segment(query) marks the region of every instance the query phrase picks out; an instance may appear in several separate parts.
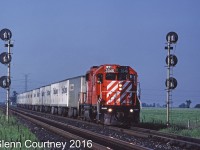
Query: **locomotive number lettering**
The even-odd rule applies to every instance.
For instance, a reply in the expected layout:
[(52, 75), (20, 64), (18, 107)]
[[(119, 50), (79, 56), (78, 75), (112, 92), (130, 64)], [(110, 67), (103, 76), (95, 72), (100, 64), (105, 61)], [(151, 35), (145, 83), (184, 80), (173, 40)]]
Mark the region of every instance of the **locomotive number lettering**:
[(114, 73), (115, 71), (113, 70), (115, 69), (110, 66), (106, 66), (106, 68), (105, 72), (108, 73)]
[(114, 69), (106, 69), (106, 72), (109, 73), (114, 73)]
[(70, 140), (70, 148), (82, 148), (80, 147), (87, 148), (92, 148), (92, 140), (82, 140), (84, 141), (78, 140)]

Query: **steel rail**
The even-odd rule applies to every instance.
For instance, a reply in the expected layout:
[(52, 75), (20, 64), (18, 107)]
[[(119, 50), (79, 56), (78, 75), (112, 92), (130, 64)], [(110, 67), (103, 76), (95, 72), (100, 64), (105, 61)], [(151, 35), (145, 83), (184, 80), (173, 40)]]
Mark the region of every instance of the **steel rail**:
[(148, 135), (149, 137), (156, 138), (162, 140), (166, 142), (170, 142), (171, 144), (184, 146), (190, 148), (200, 149), (200, 139), (188, 137), (177, 135), (169, 133), (165, 133), (153, 130), (140, 128), (136, 127), (133, 127), (132, 130), (138, 132), (138, 133), (142, 133)]
[[(144, 138), (153, 138), (161, 141), (168, 142), (173, 145), (181, 145), (179, 146), (184, 147), (195, 148), (200, 149), (200, 139), (193, 138), (189, 137), (181, 136), (173, 134), (160, 132), (158, 131), (147, 129), (137, 127), (133, 127), (130, 129), (126, 129), (117, 127), (109, 126), (105, 126), (109, 129), (123, 133), (137, 137)], [(62, 119), (71, 120), (69, 121), (74, 121), (91, 125), (102, 127), (102, 125), (93, 123), (92, 122), (88, 122), (80, 120), (69, 118), (58, 116), (53, 115), (49, 114), (45, 114), (47, 115), (56, 117)], [(25, 110), (27, 109), (22, 109)], [(36, 112), (39, 113), (41, 112)], [(40, 113), (43, 114), (45, 113)]]
[(16, 111), (21, 114), (22, 112), (23, 116), (27, 116), (38, 121), (44, 122), (44, 123), (55, 127), (61, 129), (59, 130), (64, 130), (72, 134), (78, 135), (85, 139), (88, 139), (93, 141), (91, 142), (98, 143), (97, 148), (98, 150), (98, 145), (104, 145), (104, 149), (108, 149), (125, 150), (150, 150), (150, 148), (148, 148), (141, 146), (137, 145), (133, 143), (126, 142), (112, 137), (110, 137), (92, 132), (87, 130), (72, 126), (67, 124), (52, 120), (42, 117), (25, 112), (17, 110), (15, 110), (15, 114), (16, 112)]
[[(35, 124), (37, 124), (37, 125), (42, 127), (46, 129), (63, 137), (66, 139), (73, 139), (82, 141), (87, 140), (79, 136), (72, 134), (71, 133), (66, 131), (53, 126), (38, 120), (25, 115), (18, 112), (13, 112), (11, 113), (17, 114), (17, 115), (30, 121)], [(109, 149), (109, 148), (99, 144), (92, 142), (92, 149), (97, 150), (105, 150)]]

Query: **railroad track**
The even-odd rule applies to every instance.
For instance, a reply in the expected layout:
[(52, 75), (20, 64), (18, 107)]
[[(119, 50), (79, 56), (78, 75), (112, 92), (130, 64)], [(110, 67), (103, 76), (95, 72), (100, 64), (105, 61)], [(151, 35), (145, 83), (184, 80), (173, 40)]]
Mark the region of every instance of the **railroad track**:
[(194, 150), (199, 150), (200, 148), (200, 139), (193, 138), (182, 136), (177, 135), (173, 134), (165, 133), (153, 130), (141, 128), (136, 127), (132, 127), (130, 131), (130, 129), (125, 129), (113, 127), (109, 127), (112, 129), (116, 131), (119, 131), (123, 133), (132, 135), (134, 136), (143, 137), (157, 139), (158, 141), (162, 141), (168, 144), (177, 146), (185, 149)]
[(150, 150), (150, 148), (148, 148), (128, 142), (124, 141), (111, 137), (106, 136), (99, 134), (83, 129), (63, 123), (49, 119), (36, 115), (26, 112), (18, 110), (13, 110), (14, 109), (11, 110), (13, 114), (20, 116), (38, 125), (62, 136), (65, 138), (70, 139), (75, 139), (81, 141), (88, 141), (92, 142), (92, 147), (86, 147), (85, 144), (83, 148), (88, 148), (101, 150), (105, 149), (128, 150)]
[(134, 131), (145, 133), (150, 137), (152, 137), (164, 140), (164, 141), (169, 142), (176, 144), (179, 144), (183, 146), (184, 145), (189, 148), (196, 148), (200, 149), (200, 139), (188, 137), (176, 135), (174, 134), (165, 133), (153, 130), (141, 128), (135, 127), (130, 128)]
[[(76, 122), (79, 122), (79, 124), (87, 124), (91, 126), (96, 126), (100, 128), (107, 128), (111, 130), (113, 131), (111, 132), (119, 132), (128, 136), (129, 135), (133, 137), (139, 137), (140, 139), (139, 138), (140, 141), (149, 140), (159, 141), (166, 144), (167, 145), (169, 145), (177, 147), (180, 149), (186, 149), (199, 150), (200, 148), (200, 139), (191, 138), (187, 137), (179, 136), (171, 134), (168, 134), (160, 132), (153, 130), (138, 128), (135, 127), (130, 129), (124, 129), (111, 126), (103, 126), (98, 124), (90, 123), (92, 122), (87, 122), (80, 120), (69, 118), (47, 114), (42, 113), (29, 110), (23, 109), (23, 111), (27, 111), (31, 113), (35, 113), (37, 114), (36, 116), (40, 115), (42, 114), (51, 118), (51, 119), (55, 119), (59, 118), (59, 120), (68, 120)], [(112, 149), (116, 149), (117, 148), (121, 149), (121, 148), (125, 149), (125, 147), (123, 146), (119, 147), (119, 142), (120, 144), (122, 140), (119, 140), (110, 136), (105, 136), (105, 141), (96, 142), (99, 143), (105, 143), (109, 140), (107, 139), (112, 139), (114, 140), (110, 143), (116, 142), (116, 147), (112, 147)], [(75, 129), (77, 128), (72, 126), (72, 128), (68, 125), (71, 131), (74, 127), (74, 130), (79, 132), (79, 131)], [(106, 146), (105, 144), (105, 148), (111, 148), (109, 142)], [(96, 140), (103, 137), (101, 134), (100, 137), (96, 137)], [(128, 143), (130, 144), (132, 142), (127, 142), (126, 142), (125, 146)], [(150, 145), (151, 149), (155, 149), (155, 147), (152, 148)], [(86, 139), (89, 137), (83, 137)], [(135, 146), (133, 147), (136, 149), (137, 149)], [(139, 146), (138, 148), (140, 149), (141, 147)], [(144, 148), (145, 150), (145, 147), (142, 147), (142, 149)], [(159, 144), (157, 144), (158, 146), (159, 148)], [(65, 125), (67, 124), (65, 123), (64, 123)], [(165, 148), (168, 149), (170, 148)]]
[[(132, 127), (130, 131), (130, 129), (126, 129), (110, 126), (105, 126), (109, 129), (119, 132), (129, 135), (141, 138), (149, 138), (164, 142), (165, 143), (172, 145), (174, 145), (182, 148), (191, 149), (195, 150), (195, 149), (199, 150), (200, 148), (200, 139), (193, 138), (182, 136), (177, 135), (173, 134), (165, 133), (153, 130), (141, 128), (136, 127)], [(80, 120), (58, 116), (56, 116), (57, 118), (70, 120), (72, 121), (76, 121), (81, 123), (88, 124), (93, 126), (102, 127), (102, 125), (97, 124), (89, 122), (87, 122)], [(47, 114), (46, 115), (55, 117), (55, 115)], [(41, 112), (36, 112), (39, 113)]]

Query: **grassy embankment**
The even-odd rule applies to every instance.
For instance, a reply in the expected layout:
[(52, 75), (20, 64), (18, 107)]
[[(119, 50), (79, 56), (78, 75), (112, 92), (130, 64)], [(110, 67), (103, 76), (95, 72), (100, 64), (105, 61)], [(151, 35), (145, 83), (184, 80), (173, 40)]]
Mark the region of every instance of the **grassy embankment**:
[(151, 125), (153, 124), (157, 129), (160, 128), (160, 131), (164, 132), (177, 134), (180, 135), (187, 136), (191, 137), (200, 138), (200, 109), (186, 109), (188, 108), (182, 109), (176, 108), (170, 109), (170, 123), (171, 127), (167, 128), (165, 128), (166, 120), (166, 109), (162, 108), (143, 108), (141, 111), (141, 115), (140, 119), (142, 123), (142, 124), (147, 125)]
[[(24, 144), (26, 140), (37, 141), (38, 141), (34, 134), (30, 132), (28, 128), (20, 124), (16, 119), (16, 118), (11, 116), (9, 119), (9, 123), (6, 119), (6, 117), (0, 109), (0, 138), (1, 144), (0, 142), (1, 147), (0, 149), (5, 149), (7, 150), (12, 149), (16, 150), (20, 149), (26, 149)], [(3, 142), (7, 142), (9, 143), (13, 142), (14, 143), (6, 147), (5, 146), (3, 143)], [(19, 142), (21, 143), (21, 147), (18, 147), (20, 146), (15, 143)], [(15, 144), (17, 145), (14, 145)]]

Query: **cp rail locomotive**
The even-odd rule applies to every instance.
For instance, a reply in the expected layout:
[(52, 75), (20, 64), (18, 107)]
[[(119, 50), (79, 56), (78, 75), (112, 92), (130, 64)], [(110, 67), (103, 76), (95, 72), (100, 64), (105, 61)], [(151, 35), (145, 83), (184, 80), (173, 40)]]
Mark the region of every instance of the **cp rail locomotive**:
[(138, 76), (135, 70), (128, 66), (122, 66), (114, 64), (106, 64), (104, 65), (91, 67), (87, 72), (85, 76), (80, 76), (71, 78), (44, 86), (24, 93), (18, 94), (17, 99), (17, 106), (38, 111), (55, 114), (62, 115), (70, 117), (78, 117), (90, 121), (96, 121), (103, 124), (108, 125), (128, 125), (139, 122), (140, 108), (140, 103), (138, 93), (137, 95), (138, 84), (137, 80)]

